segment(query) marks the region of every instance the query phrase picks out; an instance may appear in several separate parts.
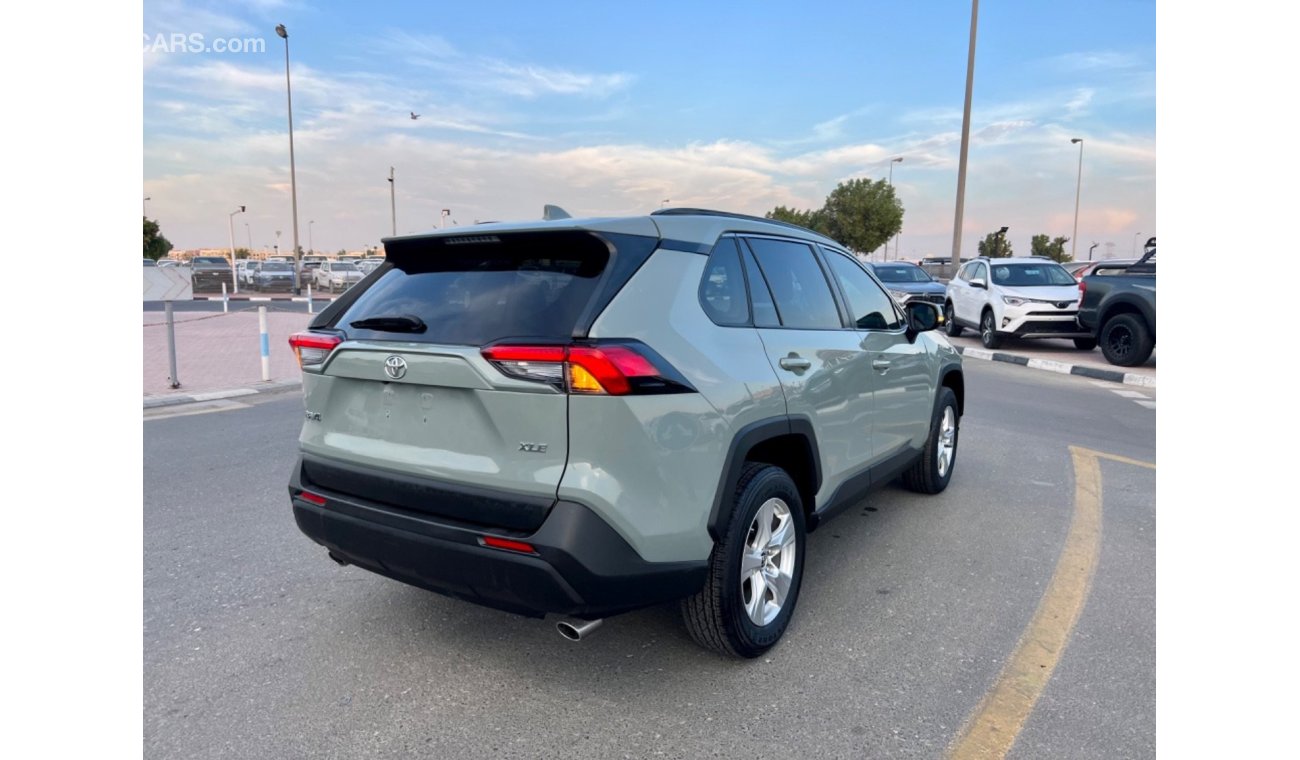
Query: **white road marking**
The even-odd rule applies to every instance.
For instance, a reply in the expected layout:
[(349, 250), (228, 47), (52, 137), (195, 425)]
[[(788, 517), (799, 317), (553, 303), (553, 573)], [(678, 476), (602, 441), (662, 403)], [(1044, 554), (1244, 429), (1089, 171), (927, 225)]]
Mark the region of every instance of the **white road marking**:
[(222, 400), (215, 400), (206, 402), (153, 408), (144, 410), (144, 420), (148, 421), (178, 417), (248, 408), (249, 404), (239, 402)]
[(1156, 402), (1153, 400), (1136, 400), (1135, 404), (1136, 403), (1146, 408), (1154, 410), (1156, 409)]
[(1142, 392), (1120, 389), (1112, 389), (1112, 392), (1123, 397), (1133, 399), (1145, 399), (1149, 397)]

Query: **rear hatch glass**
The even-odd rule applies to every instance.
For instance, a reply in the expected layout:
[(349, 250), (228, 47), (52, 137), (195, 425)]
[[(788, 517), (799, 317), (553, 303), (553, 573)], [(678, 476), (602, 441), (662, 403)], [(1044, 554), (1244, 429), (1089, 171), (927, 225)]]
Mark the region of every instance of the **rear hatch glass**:
[(592, 297), (609, 258), (608, 245), (588, 233), (520, 233), (512, 235), (466, 236), (468, 242), (448, 243), (447, 239), (431, 238), (406, 247), (393, 246), (387, 261), (393, 266), (354, 300), (333, 325), (352, 339), (393, 340), (394, 334), (354, 328), (351, 324), (375, 317), (408, 315), (420, 318), (428, 328), (423, 333), (403, 335), (403, 339), (436, 344), (481, 346), (505, 338), (569, 338)]

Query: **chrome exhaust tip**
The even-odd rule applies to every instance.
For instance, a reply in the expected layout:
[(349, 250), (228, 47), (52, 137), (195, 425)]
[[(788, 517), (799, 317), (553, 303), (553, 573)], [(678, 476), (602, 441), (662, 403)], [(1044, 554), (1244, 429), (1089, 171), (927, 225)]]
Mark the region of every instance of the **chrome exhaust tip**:
[(601, 626), (603, 619), (586, 620), (574, 619), (560, 620), (556, 625), (558, 632), (568, 640), (576, 642), (588, 637)]

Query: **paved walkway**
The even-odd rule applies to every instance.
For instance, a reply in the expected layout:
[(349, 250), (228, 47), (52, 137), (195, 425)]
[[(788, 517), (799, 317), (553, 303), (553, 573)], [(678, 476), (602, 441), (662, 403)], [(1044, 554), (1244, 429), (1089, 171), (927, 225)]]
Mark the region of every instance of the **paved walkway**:
[[(165, 315), (161, 312), (143, 312), (143, 386), (145, 396), (180, 395), (264, 386), (261, 373), (259, 324), (257, 307), (246, 305), (234, 309), (229, 313), (178, 312), (174, 315), (178, 375), (181, 387), (173, 390), (170, 385)], [(305, 329), (314, 315), (281, 311), (267, 305), (271, 379), (279, 384), (302, 381), (297, 361), (287, 342), (290, 334)]]

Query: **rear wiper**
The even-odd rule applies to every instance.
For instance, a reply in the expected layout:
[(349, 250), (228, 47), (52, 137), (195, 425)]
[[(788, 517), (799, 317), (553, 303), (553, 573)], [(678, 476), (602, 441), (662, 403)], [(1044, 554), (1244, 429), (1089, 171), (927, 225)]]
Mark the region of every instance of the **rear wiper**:
[(351, 322), (350, 326), (354, 328), (380, 331), (397, 332), (424, 333), (427, 328), (426, 324), (417, 316), (409, 315), (397, 315), (395, 316), (386, 316), (372, 317)]

